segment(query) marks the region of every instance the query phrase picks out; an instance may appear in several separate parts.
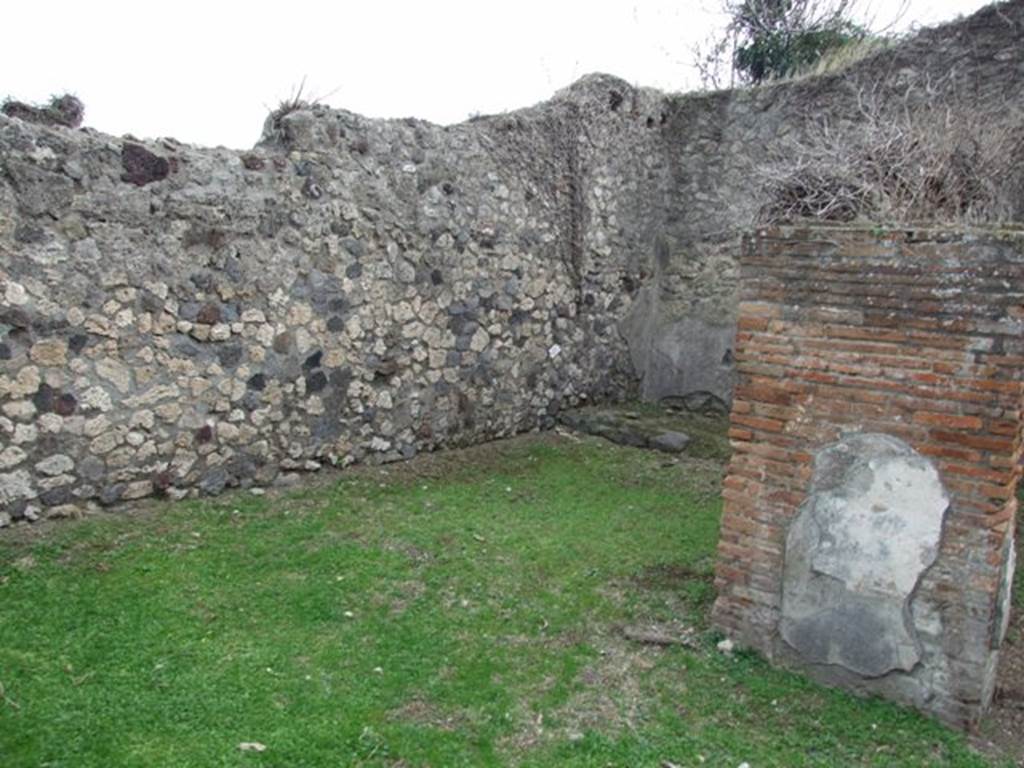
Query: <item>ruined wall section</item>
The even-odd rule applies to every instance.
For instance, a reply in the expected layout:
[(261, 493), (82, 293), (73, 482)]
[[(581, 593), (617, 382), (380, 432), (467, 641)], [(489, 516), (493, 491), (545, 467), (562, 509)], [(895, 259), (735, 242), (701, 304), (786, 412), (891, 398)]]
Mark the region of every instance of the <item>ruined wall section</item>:
[(641, 193), (625, 215), (604, 208), (623, 176), (598, 160), (609, 148), (640, 159), (626, 132), (647, 131), (606, 108), (609, 78), (595, 78), (534, 109), (445, 128), (411, 120), (378, 121), (317, 106), (269, 119), (263, 141), (251, 153), (196, 149), (168, 140), (152, 143), (0, 120), (0, 435), (0, 508), (5, 519), (73, 514), (89, 503), (107, 504), (157, 493), (179, 496), (271, 481), (281, 472), (313, 470), (326, 463), (397, 459), (443, 446), (473, 443), (547, 425), (561, 407), (589, 398), (624, 397), (636, 380), (616, 324), (632, 300), (622, 286), (632, 244), (645, 239), (653, 225), (632, 212), (645, 210)]
[[(987, 130), (1024, 124), (1024, 54), (1019, 43), (1024, 36), (1024, 1), (1014, 0), (982, 9), (970, 17), (929, 30), (834, 73), (750, 89), (669, 96), (655, 129), (660, 137), (661, 164), (671, 180), (662, 186), (669, 196), (659, 234), (657, 259), (623, 328), (645, 394), (650, 400), (703, 388), (729, 399), (734, 381), (731, 348), (736, 325), (740, 238), (756, 224), (759, 211), (767, 201), (758, 184), (757, 166), (826, 120), (832, 125), (863, 119), (859, 100), (866, 97), (881, 107), (925, 102), (932, 105), (952, 104), (975, 115), (985, 115)], [(1001, 181), (1024, 191), (1024, 171)], [(1024, 219), (1023, 195), (1015, 219)]]
[(650, 400), (702, 390), (730, 400), (735, 378), (734, 343), (739, 276), (736, 233), (748, 228), (762, 202), (749, 170), (768, 149), (818, 115), (852, 115), (858, 87), (884, 82), (893, 94), (952, 70), (961, 89), (986, 105), (1021, 106), (1024, 65), (1019, 48), (1024, 0), (1016, 0), (892, 48), (836, 75), (746, 91), (671, 97), (606, 76), (589, 76), (537, 107), (444, 128), (413, 120), (380, 121), (322, 107), (297, 109), (269, 120), (263, 141), (251, 153), (198, 149), (171, 141), (145, 142), (0, 118), (0, 502), (7, 517), (67, 513), (88, 499), (107, 503), (160, 491), (176, 495), (271, 479), (279, 472), (372, 458), (393, 459), (421, 450), (488, 439), (549, 423), (560, 407), (587, 398), (618, 398), (638, 391)]
[(734, 451), (724, 483), (724, 507), (716, 577), (715, 624), (773, 659), (805, 667), (819, 679), (906, 702), (957, 724), (975, 723), (991, 699), (1010, 595), (1024, 397), (1024, 237), (1020, 232), (874, 231), (868, 229), (782, 228), (749, 239), (743, 254), (743, 292), (737, 341), (739, 379), (732, 410), (730, 435)]

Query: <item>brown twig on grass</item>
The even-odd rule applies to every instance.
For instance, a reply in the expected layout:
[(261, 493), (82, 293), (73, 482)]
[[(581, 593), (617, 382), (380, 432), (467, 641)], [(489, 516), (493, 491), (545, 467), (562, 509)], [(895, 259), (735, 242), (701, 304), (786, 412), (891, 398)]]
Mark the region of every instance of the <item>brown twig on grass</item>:
[(20, 709), (20, 705), (14, 700), (7, 696), (4, 685), (1, 681), (0, 684), (0, 701), (2, 701), (10, 706), (15, 709)]

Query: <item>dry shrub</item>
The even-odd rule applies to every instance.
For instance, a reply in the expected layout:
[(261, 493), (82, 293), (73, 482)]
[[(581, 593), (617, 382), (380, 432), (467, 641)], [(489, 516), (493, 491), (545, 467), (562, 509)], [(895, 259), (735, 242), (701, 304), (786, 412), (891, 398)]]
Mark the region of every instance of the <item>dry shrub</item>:
[(766, 201), (759, 215), (763, 223), (774, 223), (808, 218), (829, 221), (874, 220), (908, 222), (927, 220), (958, 224), (991, 223), (1016, 219), (1024, 212), (1024, 125), (1021, 113), (1008, 108), (998, 114), (970, 105), (951, 88), (915, 88), (897, 97), (882, 94), (879, 89), (858, 92), (856, 119), (839, 122), (823, 118), (809, 121), (804, 131), (780, 141), (754, 171)]
[(10, 98), (6, 99), (0, 107), (0, 112), (10, 117), (14, 117), (29, 122), (52, 126), (64, 126), (72, 128), (77, 128), (81, 126), (84, 116), (84, 105), (81, 100), (72, 94), (54, 95), (46, 105), (33, 105)]
[(293, 88), (288, 98), (281, 100), (276, 108), (270, 111), (270, 119), (275, 130), (280, 128), (282, 119), (289, 114), (302, 109), (309, 109), (320, 105), (320, 97), (306, 97), (305, 92), (306, 79), (304, 76), (298, 86)]

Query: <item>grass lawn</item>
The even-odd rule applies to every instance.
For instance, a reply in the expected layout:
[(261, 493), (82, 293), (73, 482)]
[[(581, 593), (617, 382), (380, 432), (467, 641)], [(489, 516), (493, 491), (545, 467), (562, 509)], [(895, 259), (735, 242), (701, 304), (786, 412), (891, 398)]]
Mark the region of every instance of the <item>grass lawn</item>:
[[(317, 480), (314, 486), (256, 496), (243, 492), (197, 503), (152, 503), (137, 513), (6, 532), (0, 545), (0, 766), (111, 766), (652, 766), (978, 766), (998, 764), (971, 751), (964, 736), (897, 706), (821, 688), (747, 654), (721, 655), (706, 624), (718, 521), (721, 462), (690, 460), (549, 433)], [(693, 626), (696, 647), (658, 646), (626, 640), (623, 629), (637, 626), (677, 632)]]

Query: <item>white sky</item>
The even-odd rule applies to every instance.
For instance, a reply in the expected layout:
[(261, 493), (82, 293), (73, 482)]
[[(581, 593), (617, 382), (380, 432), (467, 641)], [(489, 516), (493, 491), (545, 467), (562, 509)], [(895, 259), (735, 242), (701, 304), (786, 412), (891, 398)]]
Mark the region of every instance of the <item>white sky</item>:
[[(305, 93), (331, 105), (378, 117), (418, 117), (441, 123), (460, 122), (472, 113), (491, 113), (532, 105), (589, 72), (608, 72), (636, 84), (672, 91), (690, 90), (699, 83), (690, 65), (692, 45), (705, 39), (716, 23), (717, 0), (628, 0), (624, 2), (516, 0), (462, 2), (379, 0), (317, 2), (305, 0), (230, 2), (186, 0), (27, 0), (5, 3), (3, 40), (0, 46), (0, 95), (44, 102), (50, 94), (71, 91), (85, 101), (87, 125), (115, 135), (170, 136), (192, 143), (247, 148), (257, 141), (267, 109), (290, 95), (305, 77)], [(934, 24), (981, 8), (986, 0), (910, 0), (900, 26)], [(881, 21), (897, 0), (876, 0), (876, 17)]]

